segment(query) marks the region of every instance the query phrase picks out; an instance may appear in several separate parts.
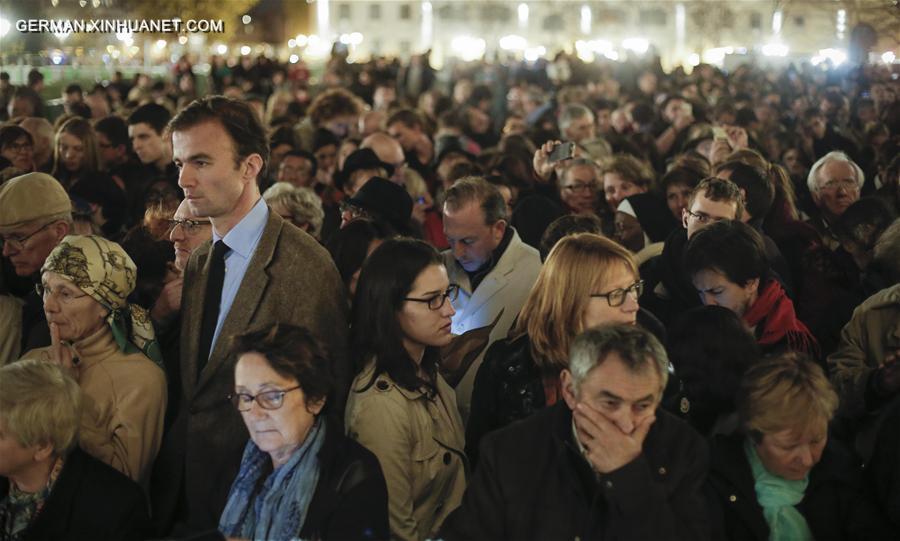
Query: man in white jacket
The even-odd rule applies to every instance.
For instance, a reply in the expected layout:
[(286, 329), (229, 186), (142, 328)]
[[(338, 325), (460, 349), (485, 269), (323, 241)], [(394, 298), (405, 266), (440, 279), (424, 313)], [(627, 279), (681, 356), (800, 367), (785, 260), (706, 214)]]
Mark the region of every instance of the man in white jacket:
[[(443, 254), (451, 283), (460, 285), (459, 297), (452, 303), (456, 313), (452, 321), (452, 332), (457, 335), (492, 324), (500, 316), (490, 334), (488, 346), (494, 341), (505, 338), (537, 278), (541, 264), (539, 253), (520, 239), (515, 229), (509, 226), (506, 204), (497, 188), (480, 177), (468, 177), (459, 180), (446, 192), (444, 206), (444, 231), (451, 248)], [(484, 349), (466, 371), (456, 387), (457, 399), (463, 418), (467, 421), (475, 376), (483, 358)]]

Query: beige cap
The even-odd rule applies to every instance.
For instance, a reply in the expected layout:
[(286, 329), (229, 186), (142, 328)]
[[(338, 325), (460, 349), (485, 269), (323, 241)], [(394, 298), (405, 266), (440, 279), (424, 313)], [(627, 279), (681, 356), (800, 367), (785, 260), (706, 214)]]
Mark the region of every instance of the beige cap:
[(54, 178), (48, 174), (37, 172), (32, 172), (9, 180), (0, 186), (0, 232), (16, 228), (39, 219), (72, 211), (72, 205), (68, 195), (62, 185)]

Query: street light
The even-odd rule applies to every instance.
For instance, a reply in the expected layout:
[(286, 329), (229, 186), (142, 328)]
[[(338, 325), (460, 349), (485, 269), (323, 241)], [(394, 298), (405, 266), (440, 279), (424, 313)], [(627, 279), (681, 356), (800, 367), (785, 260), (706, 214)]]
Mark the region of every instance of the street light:
[(5, 37), (8, 33), (11, 28), (11, 23), (7, 19), (0, 17), (0, 37)]

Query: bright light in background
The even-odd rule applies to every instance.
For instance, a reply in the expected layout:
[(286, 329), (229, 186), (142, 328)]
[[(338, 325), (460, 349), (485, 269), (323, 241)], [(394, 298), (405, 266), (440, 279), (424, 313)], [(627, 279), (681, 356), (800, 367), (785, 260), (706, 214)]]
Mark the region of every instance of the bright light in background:
[(501, 49), (509, 51), (519, 51), (527, 49), (527, 41), (524, 37), (516, 35), (507, 35), (500, 38), (499, 45)]
[(120, 41), (126, 42), (127, 40), (132, 38), (132, 33), (130, 32), (122, 32), (116, 34), (116, 38)]
[(529, 6), (524, 3), (520, 3), (517, 9), (518, 23), (520, 28), (526, 28), (528, 24), (529, 14)]
[(582, 5), (580, 13), (580, 29), (583, 34), (588, 34), (591, 32), (592, 20), (592, 15), (590, 7), (586, 5)]
[(246, 45), (240, 48), (240, 53), (245, 56), (250, 54), (251, 52), (251, 47), (250, 47)]
[(772, 32), (776, 35), (780, 34), (782, 26), (783, 20), (783, 14), (781, 10), (778, 10), (773, 13), (772, 20)]
[(357, 46), (361, 44), (363, 40), (363, 35), (359, 32), (354, 32), (349, 35), (349, 41), (351, 45)]
[(700, 63), (700, 55), (696, 53), (691, 53), (688, 57), (687, 61), (688, 65), (693, 67), (699, 65)]
[(704, 62), (722, 67), (726, 55), (733, 54), (734, 50), (732, 47), (719, 47), (705, 50), (703, 52), (702, 58)]
[(781, 43), (774, 42), (766, 44), (762, 48), (762, 52), (764, 56), (775, 57), (784, 57), (788, 55), (789, 50), (788, 46)]
[(319, 35), (327, 38), (330, 34), (329, 21), (330, 16), (329, 11), (329, 0), (317, 0), (316, 5), (317, 33)]
[(546, 48), (542, 46), (538, 46), (525, 49), (524, 54), (524, 59), (527, 61), (533, 62), (544, 56), (546, 53)]
[(251, 16), (248, 14), (246, 14), (242, 16), (242, 23), (246, 25), (250, 24), (252, 20)]
[(891, 64), (895, 61), (896, 57), (895, 53), (891, 51), (884, 52), (881, 56), (882, 61), (887, 64)]
[(846, 29), (846, 10), (842, 9), (837, 11), (836, 21), (837, 39), (844, 39), (844, 33)]
[(299, 60), (299, 56), (296, 54), (292, 54), (289, 58), (290, 63), (297, 63)]
[(53, 64), (57, 65), (61, 64), (63, 60), (63, 56), (62, 52), (58, 50), (54, 50), (50, 55), (50, 58)]
[(178, 39), (179, 43), (182, 45), (186, 44), (188, 41), (188, 37), (186, 36), (180, 36)]
[(228, 49), (227, 45), (221, 44), (219, 45), (218, 45), (216, 51), (217, 49), (218, 54), (223, 55), (227, 54)]
[(646, 39), (642, 38), (628, 38), (622, 41), (622, 47), (625, 49), (630, 50), (638, 54), (642, 54), (646, 53), (649, 47), (649, 43)]
[(289, 48), (293, 48), (296, 47), (296, 40), (292, 38), (288, 42), (288, 46)]
[(11, 23), (7, 19), (0, 17), (0, 37), (6, 36), (11, 28)]
[(433, 7), (430, 1), (426, 1), (422, 3), (421, 10), (422, 14), (421, 29), (421, 46), (426, 49), (431, 47), (433, 40)]
[(612, 43), (607, 40), (598, 39), (589, 41), (581, 40), (576, 41), (575, 45), (577, 56), (582, 60), (586, 62), (593, 62), (595, 54), (600, 54), (613, 60), (618, 60), (618, 55), (613, 49)]
[(70, 33), (68, 32), (57, 32), (53, 34), (61, 41), (65, 41), (67, 37), (68, 37)]
[(466, 36), (459, 36), (454, 38), (451, 43), (451, 49), (461, 58), (466, 61), (470, 61), (478, 59), (484, 55), (486, 44), (483, 39)]
[(168, 43), (164, 40), (160, 39), (155, 44), (155, 46), (156, 50), (160, 51), (164, 49)]
[(305, 47), (306, 46), (308, 42), (308, 38), (306, 35), (302, 34), (298, 34), (295, 39), (297, 46), (301, 47)]
[(307, 48), (305, 52), (306, 55), (314, 57), (325, 57), (331, 52), (331, 45), (329, 41), (323, 39), (317, 35), (312, 35), (308, 37), (307, 44)]
[(830, 61), (833, 66), (837, 66), (846, 61), (847, 57), (846, 51), (839, 49), (828, 48), (817, 51), (819, 52), (811, 58), (811, 63), (815, 66), (827, 61)]
[(617, 61), (620, 58), (618, 53), (615, 51), (607, 51), (603, 53), (604, 57), (608, 58), (608, 59)]

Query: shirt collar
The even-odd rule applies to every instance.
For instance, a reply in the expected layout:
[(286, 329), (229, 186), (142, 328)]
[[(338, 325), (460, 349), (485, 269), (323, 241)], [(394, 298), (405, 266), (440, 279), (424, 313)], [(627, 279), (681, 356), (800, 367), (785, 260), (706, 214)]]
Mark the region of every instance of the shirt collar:
[(269, 211), (264, 199), (260, 198), (247, 215), (223, 237), (219, 237), (213, 229), (213, 243), (223, 239), (230, 250), (245, 258), (249, 258), (262, 234), (268, 219)]

